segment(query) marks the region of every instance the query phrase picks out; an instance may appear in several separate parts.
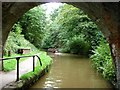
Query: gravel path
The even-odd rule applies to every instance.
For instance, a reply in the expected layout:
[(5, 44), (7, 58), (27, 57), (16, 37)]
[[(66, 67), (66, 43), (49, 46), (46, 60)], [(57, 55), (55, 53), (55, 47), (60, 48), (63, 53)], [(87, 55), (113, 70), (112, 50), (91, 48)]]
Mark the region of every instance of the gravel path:
[[(1, 88), (5, 86), (7, 84), (13, 81), (16, 81), (17, 74), (16, 76), (17, 70), (12, 70), (14, 71), (6, 72), (0, 71), (0, 90), (1, 90)], [(19, 70), (20, 76), (24, 74), (33, 70), (33, 57), (31, 57), (26, 60), (20, 63), (19, 66), (20, 72)], [(35, 57), (35, 64), (37, 61), (37, 57)]]

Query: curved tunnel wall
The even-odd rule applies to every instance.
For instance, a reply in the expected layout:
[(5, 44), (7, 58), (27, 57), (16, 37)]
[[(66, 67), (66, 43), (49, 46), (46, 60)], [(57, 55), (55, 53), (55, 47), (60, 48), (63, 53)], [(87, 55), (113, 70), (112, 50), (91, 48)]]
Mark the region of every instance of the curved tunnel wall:
[[(120, 24), (119, 11), (120, 13), (119, 7), (119, 3), (116, 2), (112, 3), (105, 3), (99, 2), (101, 3), (95, 2), (65, 2), (74, 6), (80, 8), (86, 12), (94, 22), (98, 25), (100, 29), (103, 33), (107, 39), (111, 48), (111, 51), (113, 59), (114, 60), (117, 72), (118, 87), (120, 88)], [(4, 46), (9, 33), (11, 29), (14, 24), (18, 19), (19, 18), (27, 11), (35, 6), (42, 4), (44, 3), (33, 2), (35, 3), (26, 2), (28, 3), (22, 2), (5, 2), (3, 3), (2, 4), (2, 46)]]

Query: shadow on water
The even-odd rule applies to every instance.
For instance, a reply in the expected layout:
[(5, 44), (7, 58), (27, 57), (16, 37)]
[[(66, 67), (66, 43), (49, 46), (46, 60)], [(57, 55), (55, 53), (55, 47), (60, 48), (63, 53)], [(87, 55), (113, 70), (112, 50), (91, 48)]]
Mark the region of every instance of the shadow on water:
[(49, 54), (53, 59), (53, 64), (49, 72), (49, 73), (42, 77), (39, 81), (34, 84), (31, 88), (108, 88), (108, 90), (113, 87), (110, 83), (103, 79), (100, 74), (93, 69), (91, 65), (91, 60), (85, 57), (79, 55), (69, 54), (62, 53), (58, 53), (52, 54), (54, 53), (49, 53)]

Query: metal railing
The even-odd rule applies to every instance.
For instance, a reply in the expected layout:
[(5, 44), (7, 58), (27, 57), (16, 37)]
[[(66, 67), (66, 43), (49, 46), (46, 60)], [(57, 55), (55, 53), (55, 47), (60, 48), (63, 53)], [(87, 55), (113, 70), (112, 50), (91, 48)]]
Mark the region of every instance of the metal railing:
[(20, 56), (16, 57), (4, 58), (0, 58), (0, 61), (3, 60), (1, 61), (5, 60), (16, 59), (17, 63), (17, 77), (16, 81), (19, 81), (19, 62), (20, 58), (33, 57), (33, 73), (35, 70), (35, 56), (37, 57), (39, 61), (41, 66), (42, 66), (42, 63), (40, 57), (38, 55), (30, 55), (28, 56)]

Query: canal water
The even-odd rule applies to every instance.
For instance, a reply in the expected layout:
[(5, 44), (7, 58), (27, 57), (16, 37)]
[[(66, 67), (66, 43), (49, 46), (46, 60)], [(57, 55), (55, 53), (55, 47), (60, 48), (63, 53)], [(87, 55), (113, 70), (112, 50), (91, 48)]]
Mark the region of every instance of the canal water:
[(57, 53), (55, 54), (51, 54), (51, 57), (54, 59), (53, 62), (52, 66), (49, 72), (33, 85), (31, 88), (112, 88), (112, 85), (108, 82), (102, 78), (103, 77), (92, 68), (91, 60), (87, 58), (83, 57), (82, 57), (79, 55), (65, 54)]

